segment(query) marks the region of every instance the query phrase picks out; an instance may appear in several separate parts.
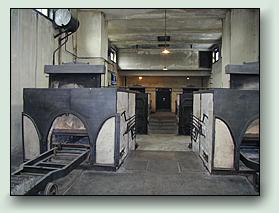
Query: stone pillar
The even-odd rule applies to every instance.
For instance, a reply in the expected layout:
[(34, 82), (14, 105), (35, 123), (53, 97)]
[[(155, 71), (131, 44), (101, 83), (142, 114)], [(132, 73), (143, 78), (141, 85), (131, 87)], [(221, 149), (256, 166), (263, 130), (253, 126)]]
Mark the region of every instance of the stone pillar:
[(146, 88), (145, 92), (150, 94), (151, 108), (151, 112), (156, 112), (156, 88)]
[[(80, 23), (80, 26), (77, 32), (77, 55), (81, 57), (97, 57), (94, 59), (87, 59), (79, 60), (77, 61), (88, 62), (91, 64), (105, 64), (101, 57), (107, 60), (108, 54), (108, 33), (107, 28), (108, 24), (103, 13), (102, 12), (98, 12), (87, 10), (78, 10), (78, 19)], [(107, 65), (105, 62), (106, 66), (106, 71), (105, 75), (102, 75), (101, 80), (101, 86), (108, 86), (108, 76), (109, 78)]]
[(183, 89), (181, 88), (172, 88), (171, 101), (171, 112), (175, 112), (176, 110), (176, 105), (177, 97), (179, 94), (183, 94)]
[(255, 62), (259, 61), (259, 9), (233, 9), (228, 11), (224, 20), (223, 20), (222, 43), (222, 82), (221, 87), (225, 88), (229, 88), (230, 84), (230, 75), (225, 73), (225, 66), (229, 64), (241, 64), (249, 62)]

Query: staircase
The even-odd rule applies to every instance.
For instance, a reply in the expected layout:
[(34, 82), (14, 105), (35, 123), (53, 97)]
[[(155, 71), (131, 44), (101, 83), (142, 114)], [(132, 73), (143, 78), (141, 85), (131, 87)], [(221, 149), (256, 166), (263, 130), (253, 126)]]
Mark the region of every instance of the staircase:
[(150, 115), (149, 122), (149, 134), (176, 134), (178, 133), (178, 129), (177, 120), (175, 113), (169, 112), (157, 112), (155, 113)]

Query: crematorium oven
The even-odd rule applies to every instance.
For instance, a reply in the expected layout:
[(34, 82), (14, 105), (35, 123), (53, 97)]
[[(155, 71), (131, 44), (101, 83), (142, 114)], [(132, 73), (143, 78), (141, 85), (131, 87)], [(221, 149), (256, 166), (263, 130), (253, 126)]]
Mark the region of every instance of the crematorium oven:
[(193, 152), (194, 151), (198, 153), (210, 173), (220, 171), (238, 171), (239, 169), (241, 145), (246, 131), (250, 124), (259, 118), (259, 90), (253, 90), (221, 89), (209, 89), (211, 90), (198, 91), (194, 92), (192, 131), (191, 135)]
[(104, 72), (104, 66), (100, 65), (76, 64), (68, 64), (64, 65), (55, 65), (45, 66), (45, 72), (49, 74), (50, 83), (49, 84), (51, 88), (37, 89), (26, 88), (23, 92), (24, 105), (23, 116), (23, 130), (24, 160), (28, 160), (33, 158), (59, 144), (67, 144), (88, 146), (90, 150), (87, 164), (100, 169), (107, 169), (116, 170), (123, 161), (129, 152), (135, 148), (135, 92), (126, 90), (114, 88), (100, 88), (100, 82), (101, 76)]

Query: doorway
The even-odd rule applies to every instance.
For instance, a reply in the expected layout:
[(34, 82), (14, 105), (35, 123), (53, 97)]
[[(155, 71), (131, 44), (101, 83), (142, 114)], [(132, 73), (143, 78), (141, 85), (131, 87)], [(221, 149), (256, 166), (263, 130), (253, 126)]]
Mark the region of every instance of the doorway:
[(190, 135), (191, 133), (191, 115), (193, 112), (193, 92), (200, 90), (197, 88), (183, 88), (183, 93), (184, 94), (180, 95), (179, 114), (179, 134), (182, 135)]
[(159, 112), (170, 112), (171, 110), (171, 89), (169, 88), (160, 88), (156, 89), (156, 111)]

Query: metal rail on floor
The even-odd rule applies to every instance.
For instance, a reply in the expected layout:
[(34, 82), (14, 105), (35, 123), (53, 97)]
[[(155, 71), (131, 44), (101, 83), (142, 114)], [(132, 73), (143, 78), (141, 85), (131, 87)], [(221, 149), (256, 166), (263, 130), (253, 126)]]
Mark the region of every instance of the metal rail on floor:
[(37, 157), (24, 163), (22, 166), (22, 168), (16, 171), (11, 174), (11, 195), (53, 195), (57, 194), (58, 190), (58, 186), (51, 182), (57, 179), (65, 176), (80, 165), (83, 162), (87, 159), (90, 150), (88, 145), (66, 144), (54, 144), (50, 150), (43, 153)]

